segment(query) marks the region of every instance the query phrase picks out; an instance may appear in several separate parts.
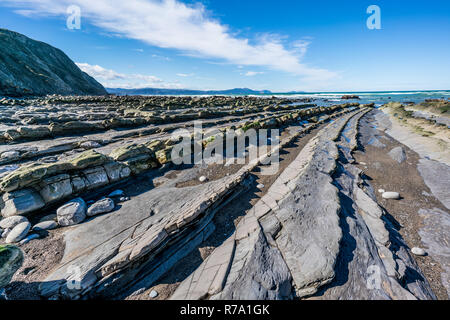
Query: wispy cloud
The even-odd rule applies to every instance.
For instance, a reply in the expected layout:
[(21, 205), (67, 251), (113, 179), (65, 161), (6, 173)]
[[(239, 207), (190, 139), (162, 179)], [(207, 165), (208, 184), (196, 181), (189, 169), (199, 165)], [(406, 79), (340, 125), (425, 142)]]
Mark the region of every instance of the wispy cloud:
[(170, 48), (179, 50), (186, 54), (198, 57), (212, 58), (243, 66), (261, 66), (294, 74), (309, 79), (327, 79), (334, 78), (336, 74), (325, 69), (311, 67), (300, 61), (307, 49), (306, 43), (285, 46), (285, 37), (274, 35), (265, 35), (253, 40), (237, 36), (225, 25), (209, 16), (206, 9), (202, 4), (188, 5), (176, 0), (77, 0), (0, 0), (0, 1), (18, 9), (19, 14), (28, 15), (32, 14), (49, 15), (66, 15), (66, 10), (69, 5), (77, 5), (81, 7), (82, 18), (94, 25), (119, 36), (139, 40), (151, 45), (163, 48)]
[(194, 75), (194, 73), (184, 74), (186, 73), (177, 73), (176, 75), (180, 77), (189, 77)]
[(166, 82), (159, 78), (151, 75), (135, 74), (125, 74), (119, 73), (113, 70), (104, 68), (98, 65), (91, 65), (87, 63), (75, 63), (80, 69), (96, 79), (106, 87), (135, 88), (145, 88), (149, 87), (158, 88), (182, 88), (183, 86), (178, 83), (172, 83)]
[(264, 72), (249, 71), (244, 74), (242, 75), (249, 76), (253, 76), (261, 74), (264, 74)]

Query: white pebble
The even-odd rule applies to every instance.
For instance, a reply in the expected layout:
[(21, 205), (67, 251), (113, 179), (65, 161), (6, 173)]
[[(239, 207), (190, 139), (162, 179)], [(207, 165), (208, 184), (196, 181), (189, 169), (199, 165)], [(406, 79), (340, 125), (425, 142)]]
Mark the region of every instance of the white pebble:
[(199, 177), (199, 181), (202, 182), (204, 182), (208, 179), (204, 176), (200, 176), (202, 177)]
[(259, 189), (261, 189), (265, 187), (265, 185), (263, 184), (258, 184), (256, 187)]
[(387, 199), (399, 199), (400, 197), (399, 193), (395, 192), (385, 192), (382, 194), (382, 198)]
[(149, 293), (149, 296), (150, 298), (154, 298), (158, 296), (158, 292), (154, 290), (153, 290)]
[(383, 189), (378, 189), (379, 194), (380, 193), (384, 193), (386, 191)]
[(412, 253), (418, 256), (422, 256), (426, 255), (426, 251), (424, 249), (416, 247), (413, 247), (411, 250)]

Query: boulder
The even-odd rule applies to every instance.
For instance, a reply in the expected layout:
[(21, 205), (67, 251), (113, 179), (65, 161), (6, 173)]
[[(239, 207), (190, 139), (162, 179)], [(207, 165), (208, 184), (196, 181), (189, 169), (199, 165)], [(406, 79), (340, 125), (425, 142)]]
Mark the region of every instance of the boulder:
[(32, 230), (39, 231), (50, 230), (54, 229), (58, 227), (58, 223), (56, 221), (52, 220), (47, 220), (49, 221), (43, 221), (38, 223), (32, 227)]
[(6, 238), (6, 243), (15, 243), (20, 241), (24, 238), (25, 238), (29, 231), (32, 225), (28, 222), (23, 222), (17, 225), (11, 230)]
[(3, 229), (11, 229), (15, 227), (17, 225), (24, 222), (28, 222), (28, 220), (26, 217), (20, 216), (12, 216), (1, 220), (0, 223), (0, 228)]
[(94, 216), (100, 214), (109, 212), (113, 210), (115, 206), (114, 202), (113, 200), (109, 198), (105, 198), (98, 201), (93, 204), (88, 208), (87, 212), (87, 216)]
[(86, 213), (87, 207), (85, 201), (81, 198), (76, 198), (57, 209), (57, 216), (58, 224), (62, 226), (68, 226), (78, 224), (82, 222), (86, 217)]
[(11, 280), (15, 272), (20, 268), (22, 264), (24, 259), (22, 251), (17, 247), (13, 245), (0, 245), (0, 288), (2, 288), (8, 284)]

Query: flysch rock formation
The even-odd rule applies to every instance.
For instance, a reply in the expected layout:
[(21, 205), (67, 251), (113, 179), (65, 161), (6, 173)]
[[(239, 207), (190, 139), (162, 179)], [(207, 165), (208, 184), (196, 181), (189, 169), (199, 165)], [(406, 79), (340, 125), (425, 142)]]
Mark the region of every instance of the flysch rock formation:
[(20, 97), (27, 96), (40, 96), (48, 94), (55, 94), (103, 95), (107, 93), (103, 86), (90, 76), (79, 69), (62, 51), (51, 46), (45, 43), (33, 40), (21, 34), (5, 29), (0, 29), (0, 41), (2, 45), (0, 47), (0, 96)]
[[(374, 110), (372, 106), (350, 103), (317, 107), (310, 99), (239, 97), (170, 97), (60, 96), (54, 95), (40, 98), (1, 100), (0, 183), (1, 240), (36, 250), (41, 241), (54, 234), (60, 236), (64, 245), (62, 257), (38, 279), (30, 278), (34, 282), (39, 282), (38, 294), (45, 299), (87, 299), (94, 298), (123, 299), (140, 290), (153, 287), (163, 277), (172, 273), (175, 266), (221, 229), (215, 214), (231, 205), (252, 188), (253, 172), (264, 169), (270, 157), (307, 134), (312, 135), (298, 150), (299, 154), (280, 171), (264, 192), (236, 223), (235, 228), (196, 265), (190, 274), (181, 278), (168, 298), (175, 299), (432, 299), (436, 298), (405, 241), (387, 216), (385, 209), (378, 204), (370, 182), (354, 161), (353, 152), (358, 146), (358, 128), (361, 119)], [(202, 139), (187, 143), (188, 150), (216, 148), (228, 130), (234, 130), (237, 136), (244, 136), (252, 130), (280, 128), (282, 134), (277, 149), (258, 147), (258, 158), (229, 169), (222, 168), (210, 176), (209, 165), (174, 165), (171, 153), (183, 138), (171, 134), (182, 128), (190, 138), (195, 137), (194, 120), (202, 120)], [(445, 253), (438, 238), (423, 236), (441, 260), (445, 266)], [(433, 187), (436, 198), (445, 199), (447, 190)], [(424, 180), (432, 184), (434, 175), (423, 173)], [(384, 143), (374, 135), (371, 144), (380, 146)], [(400, 152), (403, 164), (410, 159)], [(251, 153), (250, 142), (246, 154)], [(426, 228), (432, 228), (432, 219)]]
[[(351, 159), (347, 151), (356, 148), (357, 121), (365, 111), (346, 116), (331, 124), (305, 146), (297, 158), (283, 173), (239, 224), (233, 236), (211, 254), (196, 271), (179, 286), (172, 299), (282, 299), (311, 296), (321, 291), (317, 298), (332, 299), (430, 299), (434, 296), (427, 282), (412, 279), (405, 288), (401, 284), (403, 279), (409, 276), (404, 272), (408, 267), (420, 272), (405, 249), (405, 245), (397, 235), (391, 240), (386, 222), (383, 218), (383, 211), (364, 188), (364, 182), (357, 168), (351, 165)], [(377, 272), (374, 284), (368, 284), (367, 273)]]

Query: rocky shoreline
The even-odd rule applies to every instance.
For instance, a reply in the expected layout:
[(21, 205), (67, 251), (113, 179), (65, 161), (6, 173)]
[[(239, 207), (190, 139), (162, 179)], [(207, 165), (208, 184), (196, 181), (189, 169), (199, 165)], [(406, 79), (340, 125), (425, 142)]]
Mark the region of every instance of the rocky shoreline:
[[(373, 147), (399, 165), (392, 174), (403, 175), (409, 167), (409, 142), (394, 132), (401, 106), (388, 104), (381, 112), (370, 105), (346, 102), (319, 108), (311, 99), (265, 97), (61, 96), (53, 95), (29, 99), (1, 99), (0, 104), (0, 171), (1, 247), (6, 243), (14, 243), (25, 252), (23, 265), (4, 289), (9, 299), (86, 299), (93, 298), (122, 299), (153, 299), (159, 297), (180, 299), (448, 299), (448, 260), (445, 255), (448, 246), (433, 235), (433, 223), (448, 219), (448, 181), (433, 181), (430, 169), (450, 173), (446, 160), (448, 148), (417, 151), (423, 157), (424, 152), (442, 166), (436, 169), (423, 158), (413, 167), (434, 204), (405, 210), (403, 199), (409, 195), (397, 185), (379, 194), (384, 179), (369, 171), (381, 164), (362, 155)], [(171, 134), (182, 128), (194, 139), (194, 121), (202, 120), (204, 138), (188, 145), (189, 151), (214, 149), (230, 129), (243, 136), (250, 130), (281, 129), (279, 150), (264, 150), (258, 141), (259, 158), (249, 159), (250, 147), (243, 163), (231, 165), (173, 165), (172, 150), (182, 139)], [(265, 169), (268, 157), (293, 145), (297, 156), (281, 167), (274, 178), (258, 184), (259, 193), (247, 201), (244, 195), (256, 186), (255, 173)], [(424, 123), (422, 131), (434, 131), (432, 139), (437, 146), (445, 144), (448, 128), (433, 120), (420, 118), (405, 119), (418, 133), (417, 122)], [(416, 222), (434, 208), (440, 210), (440, 217), (410, 228), (407, 234), (397, 225), (398, 211), (406, 210)], [(398, 149), (388, 150), (378, 131), (384, 130), (395, 139)], [(219, 212), (235, 212), (234, 202), (246, 209), (234, 218), (217, 219)], [(179, 261), (191, 261), (190, 274), (177, 273)], [(163, 290), (158, 283), (169, 274), (174, 284)], [(40, 252), (45, 248), (54, 253), (52, 259)], [(216, 230), (227, 230), (226, 235), (217, 238)], [(216, 236), (214, 247), (203, 247)], [(201, 258), (192, 260), (192, 254), (202, 252)], [(448, 228), (443, 226), (439, 233), (445, 237)], [(410, 245), (425, 251), (425, 258)]]

